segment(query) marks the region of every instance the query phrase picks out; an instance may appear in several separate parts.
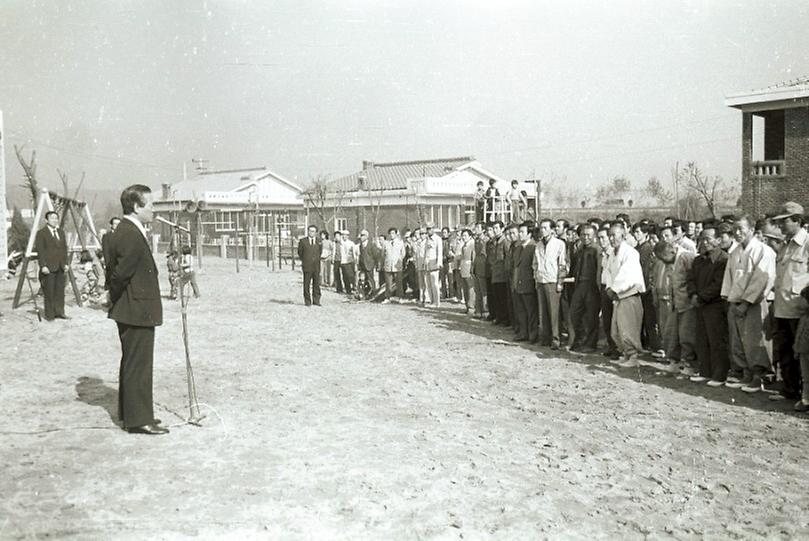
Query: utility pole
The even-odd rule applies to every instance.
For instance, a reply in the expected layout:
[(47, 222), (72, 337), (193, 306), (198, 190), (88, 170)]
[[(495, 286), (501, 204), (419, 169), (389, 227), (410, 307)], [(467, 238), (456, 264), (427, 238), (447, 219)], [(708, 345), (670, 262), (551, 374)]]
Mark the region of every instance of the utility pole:
[(679, 175), (679, 162), (675, 162), (675, 167), (672, 172), (674, 187), (675, 211), (675, 215), (679, 220), (680, 216), (680, 211), (679, 188), (679, 181), (678, 183)]
[(2, 224), (2, 232), (0, 232), (0, 271), (6, 271), (8, 258), (8, 243), (6, 226), (7, 218), (7, 207), (6, 184), (5, 170), (4, 149), (4, 133), (3, 114), (0, 110), (0, 224)]

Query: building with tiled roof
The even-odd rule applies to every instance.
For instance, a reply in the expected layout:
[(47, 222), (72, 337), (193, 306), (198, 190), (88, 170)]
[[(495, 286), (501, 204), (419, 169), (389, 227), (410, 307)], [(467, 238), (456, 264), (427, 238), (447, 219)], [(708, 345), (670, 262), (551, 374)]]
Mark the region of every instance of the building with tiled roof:
[(760, 89), (732, 95), (726, 98), (725, 105), (742, 111), (742, 206), (745, 211), (757, 216), (776, 211), (785, 201), (795, 201), (805, 206), (809, 204), (809, 77), (802, 77)]
[[(373, 234), (385, 234), (389, 227), (408, 228), (432, 222), (437, 227), (454, 227), (459, 224), (467, 224), (475, 221), (474, 195), (478, 181), (482, 181), (488, 186), (489, 179), (494, 179), (500, 191), (505, 193), (510, 183), (485, 168), (471, 156), (392, 162), (363, 161), (362, 169), (329, 182), (318, 192), (310, 190), (303, 194), (310, 222), (331, 231), (348, 229), (354, 237), (360, 229), (366, 229)], [(520, 187), (533, 199), (535, 191), (533, 183)]]
[[(228, 242), (234, 242), (235, 235), (250, 233), (260, 238), (268, 234), (277, 235), (280, 230), (283, 237), (299, 235), (306, 220), (301, 196), (303, 190), (300, 186), (265, 167), (250, 168), (209, 171), (200, 171), (195, 175), (173, 184), (164, 184), (159, 198), (155, 199), (154, 206), (157, 215), (191, 228), (198, 233), (204, 244), (219, 244), (225, 236)], [(164, 226), (159, 226), (160, 236), (168, 236), (171, 232)]]

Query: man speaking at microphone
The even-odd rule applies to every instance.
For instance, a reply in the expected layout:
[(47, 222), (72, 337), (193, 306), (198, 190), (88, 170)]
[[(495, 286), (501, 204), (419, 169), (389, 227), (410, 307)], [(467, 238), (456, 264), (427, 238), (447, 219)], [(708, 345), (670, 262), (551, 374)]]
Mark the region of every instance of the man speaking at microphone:
[(153, 435), (167, 434), (169, 429), (161, 427), (154, 417), (152, 393), (153, 383), (153, 363), (155, 327), (162, 324), (162, 308), (157, 268), (151, 252), (145, 228), (153, 219), (152, 192), (147, 186), (137, 184), (128, 187), (121, 194), (121, 203), (124, 216), (116, 231), (110, 262), (110, 284), (109, 291), (111, 308), (108, 317), (117, 323), (122, 352), (119, 376), (119, 417), (128, 432)]

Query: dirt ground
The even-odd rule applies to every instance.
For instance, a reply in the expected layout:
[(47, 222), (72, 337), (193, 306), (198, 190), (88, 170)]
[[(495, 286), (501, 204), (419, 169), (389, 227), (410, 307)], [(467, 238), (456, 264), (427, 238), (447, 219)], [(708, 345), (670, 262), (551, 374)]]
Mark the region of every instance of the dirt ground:
[(204, 419), (202, 427), (179, 424), (186, 415), (186, 383), (178, 302), (164, 301), (166, 324), (158, 330), (155, 372), (156, 413), (172, 431), (162, 438), (127, 434), (115, 425), (119, 345), (114, 325), (101, 310), (69, 306), (70, 321), (39, 324), (29, 306), (11, 311), (12, 282), (0, 282), (0, 410), (0, 539), (374, 539), (809, 538), (809, 418), (790, 413), (791, 406), (724, 388), (712, 389), (658, 373), (654, 368), (618, 369), (600, 357), (577, 357), (510, 342), (511, 333), (462, 316), (459, 304), (433, 310), (407, 305), (358, 304), (332, 292), (324, 293), (323, 308), (302, 306), (299, 274), (243, 265), (238, 275), (232, 263), (210, 259), (199, 278), (203, 298), (190, 304), (191, 352)]

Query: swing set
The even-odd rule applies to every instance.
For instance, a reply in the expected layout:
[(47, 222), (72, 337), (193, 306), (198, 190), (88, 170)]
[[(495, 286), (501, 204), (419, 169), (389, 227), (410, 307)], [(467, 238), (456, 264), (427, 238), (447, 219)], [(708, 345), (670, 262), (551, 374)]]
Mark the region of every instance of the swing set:
[[(37, 258), (37, 254), (34, 250), (35, 237), (43, 222), (46, 212), (53, 211), (60, 214), (60, 229), (65, 232), (68, 246), (68, 278), (78, 306), (82, 306), (81, 296), (72, 267), (74, 254), (86, 251), (90, 253), (93, 265), (99, 276), (104, 276), (104, 269), (96, 254), (97, 250), (101, 248), (101, 243), (94, 225), (89, 206), (86, 202), (55, 194), (50, 192), (46, 189), (42, 189), (39, 198), (33, 222), (26, 249), (21, 262), (19, 276), (13, 300), (12, 309), (16, 309), (20, 306), (29, 302), (33, 302), (36, 308), (36, 294), (31, 282), (32, 278), (29, 274), (29, 263)], [(25, 300), (21, 299), (24, 286), (27, 281), (31, 296)], [(66, 228), (70, 215), (72, 226), (72, 231)]]

